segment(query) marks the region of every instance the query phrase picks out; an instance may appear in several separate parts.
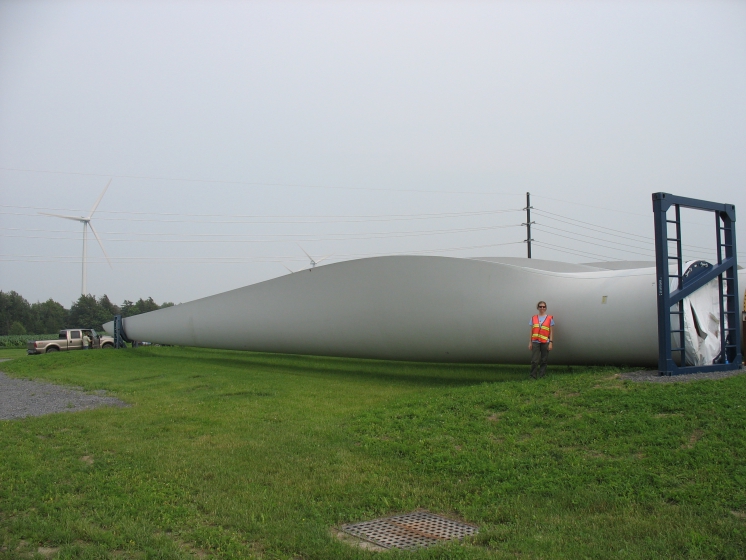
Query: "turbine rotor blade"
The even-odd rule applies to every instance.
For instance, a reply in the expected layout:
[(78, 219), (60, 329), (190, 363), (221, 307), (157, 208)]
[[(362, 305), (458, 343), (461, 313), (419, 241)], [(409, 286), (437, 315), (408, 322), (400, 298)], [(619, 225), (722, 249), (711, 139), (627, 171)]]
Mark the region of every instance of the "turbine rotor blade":
[(314, 262), (313, 258), (298, 244), (298, 246), (303, 252), (311, 261), (312, 262)]
[(112, 181), (112, 179), (111, 178), (100, 195), (94, 204), (88, 216), (88, 219), (90, 219), (97, 208), (104, 195)]
[(98, 242), (104, 254), (111, 269), (113, 270), (113, 267), (110, 260), (98, 235), (92, 224), (93, 223), (87, 222), (90, 227), (90, 228)]
[(85, 222), (88, 220), (86, 219), (81, 217), (77, 217), (61, 215), (49, 213), (39, 212), (39, 214), (47, 216), (62, 218), (72, 220), (74, 221)]
[(333, 254), (326, 256), (322, 258), (317, 261), (316, 260), (316, 265), (317, 264), (333, 256)]
[(292, 274), (296, 273), (294, 272), (296, 271), (291, 270), (290, 268), (283, 264), (282, 266)]

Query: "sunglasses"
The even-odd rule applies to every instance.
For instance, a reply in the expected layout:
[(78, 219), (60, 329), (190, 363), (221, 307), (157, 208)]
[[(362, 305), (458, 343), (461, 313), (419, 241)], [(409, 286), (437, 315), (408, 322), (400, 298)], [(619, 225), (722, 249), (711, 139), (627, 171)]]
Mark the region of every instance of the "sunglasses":
[(538, 308), (546, 308), (546, 306), (545, 306), (541, 305), (543, 306), (538, 306)]

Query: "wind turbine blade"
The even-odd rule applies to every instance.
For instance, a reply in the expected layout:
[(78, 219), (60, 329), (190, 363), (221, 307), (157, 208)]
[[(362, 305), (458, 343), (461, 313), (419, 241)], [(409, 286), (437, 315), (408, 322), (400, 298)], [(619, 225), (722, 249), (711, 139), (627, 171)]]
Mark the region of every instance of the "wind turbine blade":
[(326, 256), (316, 261), (316, 265), (317, 264), (333, 256), (333, 254)]
[(87, 222), (90, 227), (90, 228), (98, 242), (104, 254), (111, 269), (113, 270), (113, 267), (108, 256), (98, 235), (91, 222)]
[(89, 214), (88, 218), (90, 219), (96, 210), (98, 206), (109, 186), (112, 181), (112, 179), (111, 178), (100, 195), (94, 204)]
[(55, 214), (49, 213), (39, 212), (39, 214), (47, 216), (62, 218), (81, 222), (87, 221), (83, 218)]
[(301, 248), (301, 249), (306, 256), (312, 261), (313, 261), (313, 259), (298, 243), (299, 248)]
[(291, 274), (293, 274), (296, 272), (290, 269), (290, 268), (283, 264), (283, 267), (287, 269)]

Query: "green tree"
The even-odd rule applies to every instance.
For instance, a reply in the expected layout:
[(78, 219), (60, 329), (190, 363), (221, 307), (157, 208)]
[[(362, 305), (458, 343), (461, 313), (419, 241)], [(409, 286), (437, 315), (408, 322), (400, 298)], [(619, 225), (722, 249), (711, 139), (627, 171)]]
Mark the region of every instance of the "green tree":
[(31, 316), (31, 309), (28, 301), (15, 291), (5, 292), (0, 291), (0, 335), (7, 335), (13, 323), (18, 322), (22, 325), (28, 326)]
[(68, 322), (68, 328), (92, 328), (103, 333), (103, 324), (112, 320), (115, 313), (111, 313), (113, 309), (118, 311), (118, 307), (113, 306), (106, 295), (97, 300), (95, 296), (91, 295), (81, 295), (79, 299), (73, 304), (70, 310)]
[(64, 328), (68, 321), (68, 310), (56, 301), (50, 299), (42, 303), (38, 302), (31, 305), (32, 324), (27, 326), (27, 330), (36, 334), (47, 334), (56, 332)]
[(99, 300), (99, 304), (106, 312), (110, 313), (112, 317), (116, 315), (121, 313), (120, 307), (110, 301), (110, 300), (105, 293), (104, 296)]
[(123, 318), (138, 314), (138, 312), (133, 302), (129, 300), (124, 300), (124, 301), (121, 307), (121, 314)]
[(0, 291), (0, 335), (11, 335), (11, 328), (18, 334), (46, 334), (53, 333), (65, 328), (93, 328), (99, 331), (103, 330), (103, 324), (112, 320), (114, 315), (122, 313), (123, 318), (175, 305), (171, 301), (158, 305), (151, 297), (138, 299), (135, 303), (126, 299), (120, 308), (110, 300), (106, 294), (97, 299), (94, 295), (81, 296), (71, 307), (69, 311), (52, 299), (32, 304), (15, 291), (6, 292)]
[(129, 300), (124, 301), (121, 307), (121, 313), (123, 317), (127, 317), (157, 310), (166, 307), (173, 306), (173, 303), (167, 302), (160, 306), (154, 301), (152, 297), (150, 297), (145, 300), (141, 298), (135, 303)]
[(141, 298), (134, 302), (125, 300), (120, 308), (110, 300), (106, 294), (97, 299), (94, 295), (81, 296), (68, 310), (52, 299), (32, 304), (15, 291), (6, 292), (0, 291), (0, 335), (11, 335), (11, 328), (18, 334), (46, 334), (53, 333), (65, 328), (93, 328), (99, 331), (103, 330), (102, 325), (112, 320), (113, 316), (121, 313), (123, 317), (127, 317), (156, 310), (174, 305), (171, 301), (158, 305), (151, 296), (146, 299)]
[(136, 306), (140, 313), (145, 313), (157, 310), (161, 307), (154, 301), (152, 297), (146, 299), (148, 300), (139, 299)]

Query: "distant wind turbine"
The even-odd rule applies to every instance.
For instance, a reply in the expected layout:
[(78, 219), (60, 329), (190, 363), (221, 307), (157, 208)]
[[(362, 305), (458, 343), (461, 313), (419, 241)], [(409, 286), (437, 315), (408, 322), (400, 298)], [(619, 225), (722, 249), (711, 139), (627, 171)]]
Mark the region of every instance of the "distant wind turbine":
[(331, 254), (322, 258), (318, 260), (314, 260), (314, 258), (309, 255), (300, 245), (298, 245), (299, 247), (309, 259), (311, 268), (313, 268), (318, 264), (327, 259), (334, 255), (332, 254)]
[(87, 261), (87, 228), (90, 227), (103, 252), (110, 267), (113, 269), (109, 258), (98, 235), (91, 222), (92, 217), (113, 179), (110, 179), (106, 186), (94, 204), (87, 217), (79, 217), (54, 214), (39, 212), (43, 215), (62, 218), (83, 223), (83, 242), (82, 265), (82, 295), (87, 295), (86, 277), (87, 277), (86, 269)]

